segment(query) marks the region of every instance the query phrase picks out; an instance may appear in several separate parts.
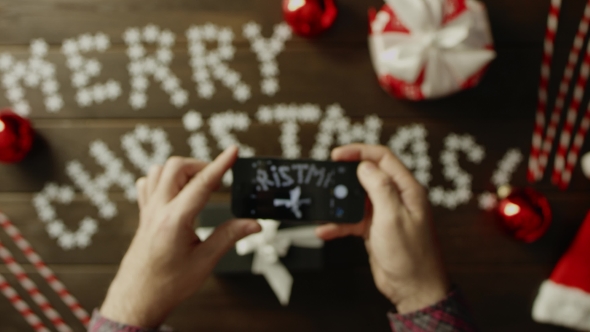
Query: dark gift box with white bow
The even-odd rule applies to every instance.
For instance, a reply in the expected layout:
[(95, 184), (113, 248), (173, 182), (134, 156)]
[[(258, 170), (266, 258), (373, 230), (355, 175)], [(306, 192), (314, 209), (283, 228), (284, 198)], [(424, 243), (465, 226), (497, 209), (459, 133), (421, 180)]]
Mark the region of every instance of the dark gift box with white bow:
[[(322, 247), (324, 242), (315, 236), (315, 225), (286, 224), (273, 220), (258, 220), (262, 227), (262, 232), (244, 238), (236, 244), (235, 248), (228, 252), (219, 262), (214, 271), (217, 274), (249, 273), (262, 274), (267, 280), (283, 306), (288, 304), (293, 278), (288, 271), (318, 270), (323, 268), (324, 262)], [(199, 216), (199, 225), (196, 231), (201, 240), (205, 240), (217, 226), (228, 220), (234, 218), (231, 212), (229, 204), (208, 204)]]

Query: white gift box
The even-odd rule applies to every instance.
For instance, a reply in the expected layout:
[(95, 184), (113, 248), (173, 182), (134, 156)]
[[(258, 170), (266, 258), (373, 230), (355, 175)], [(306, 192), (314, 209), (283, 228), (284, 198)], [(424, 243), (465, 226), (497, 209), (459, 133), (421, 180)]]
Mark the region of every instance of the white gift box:
[(381, 85), (389, 93), (398, 98), (417, 100), (441, 97), (476, 85), (480, 80), (488, 64), (496, 57), (485, 6), (475, 0), (385, 0), (386, 4), (378, 12), (370, 11), (370, 23), (369, 46), (374, 67)]

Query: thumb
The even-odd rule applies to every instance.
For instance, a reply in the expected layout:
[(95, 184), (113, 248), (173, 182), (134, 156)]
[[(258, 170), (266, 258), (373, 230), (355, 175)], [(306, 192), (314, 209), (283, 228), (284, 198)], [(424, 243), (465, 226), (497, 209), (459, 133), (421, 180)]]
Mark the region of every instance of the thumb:
[(366, 191), (373, 206), (373, 211), (375, 215), (391, 215), (397, 210), (401, 203), (397, 187), (390, 176), (379, 168), (373, 162), (367, 161), (363, 161), (359, 166), (357, 172), (358, 177), (361, 184)]
[(198, 245), (195, 251), (197, 261), (204, 264), (212, 269), (222, 256), (226, 253), (241, 239), (247, 236), (261, 231), (261, 226), (253, 219), (232, 219), (217, 227), (209, 237), (203, 242)]

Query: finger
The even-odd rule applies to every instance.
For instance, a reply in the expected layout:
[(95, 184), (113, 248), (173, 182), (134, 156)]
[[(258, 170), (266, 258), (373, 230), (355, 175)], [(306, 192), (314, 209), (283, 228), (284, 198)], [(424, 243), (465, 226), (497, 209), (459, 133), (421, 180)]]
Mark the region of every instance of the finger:
[(401, 191), (408, 187), (419, 186), (418, 182), (414, 178), (412, 174), (405, 166), (387, 147), (378, 145), (353, 144), (352, 144), (335, 148), (332, 152), (332, 158), (337, 161), (343, 161), (366, 160), (371, 161), (379, 166), (384, 171), (392, 177), (399, 186)]
[(233, 146), (223, 151), (216, 159), (205, 167), (194, 177), (190, 181), (177, 196), (174, 200), (180, 210), (179, 212), (186, 214), (191, 217), (197, 214), (207, 202), (212, 192), (218, 187), (225, 172), (230, 169), (237, 157), (237, 147)]
[(373, 213), (377, 216), (392, 216), (400, 208), (401, 203), (398, 191), (390, 176), (370, 161), (363, 161), (359, 166), (357, 172), (358, 177), (361, 184), (366, 191), (373, 207)]
[(352, 144), (339, 147), (332, 151), (332, 159), (336, 161), (351, 161), (364, 160), (371, 161), (392, 178), (400, 192), (403, 203), (414, 213), (420, 213), (426, 204), (426, 195), (423, 186), (415, 179), (413, 175), (405, 166), (388, 148), (384, 146), (360, 144)]
[(145, 177), (140, 177), (136, 182), (136, 189), (138, 196), (138, 205), (140, 209), (145, 205), (146, 199), (146, 185), (147, 181)]
[(147, 188), (146, 186), (147, 194), (146, 199), (150, 197), (154, 192), (156, 188), (160, 178), (162, 170), (162, 166), (160, 165), (152, 165), (149, 170), (147, 176)]
[(161, 176), (154, 193), (159, 201), (162, 202), (167, 203), (173, 199), (189, 181), (192, 178), (205, 167), (206, 163), (191, 158), (171, 157), (166, 162), (161, 172)]
[(222, 256), (235, 246), (236, 242), (247, 236), (261, 231), (261, 226), (253, 219), (234, 219), (224, 223), (216, 228), (208, 238), (197, 246), (194, 253), (196, 261), (208, 268), (212, 269)]
[(331, 223), (319, 226), (316, 229), (316, 235), (320, 238), (326, 241), (344, 237), (349, 236), (363, 236), (365, 233), (366, 224), (363, 220), (363, 222), (356, 224), (339, 224)]

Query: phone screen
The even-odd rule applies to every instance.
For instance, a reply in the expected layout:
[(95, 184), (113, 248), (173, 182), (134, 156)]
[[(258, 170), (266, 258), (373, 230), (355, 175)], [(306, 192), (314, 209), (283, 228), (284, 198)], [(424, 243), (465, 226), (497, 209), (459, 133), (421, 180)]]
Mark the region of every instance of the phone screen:
[(350, 223), (361, 221), (364, 215), (365, 198), (366, 194), (358, 180), (356, 173), (358, 162), (338, 162), (307, 160), (297, 160), (258, 158), (239, 158), (233, 166), (232, 203), (232, 213), (239, 218), (249, 218), (272, 219), (287, 221), (328, 221)]

